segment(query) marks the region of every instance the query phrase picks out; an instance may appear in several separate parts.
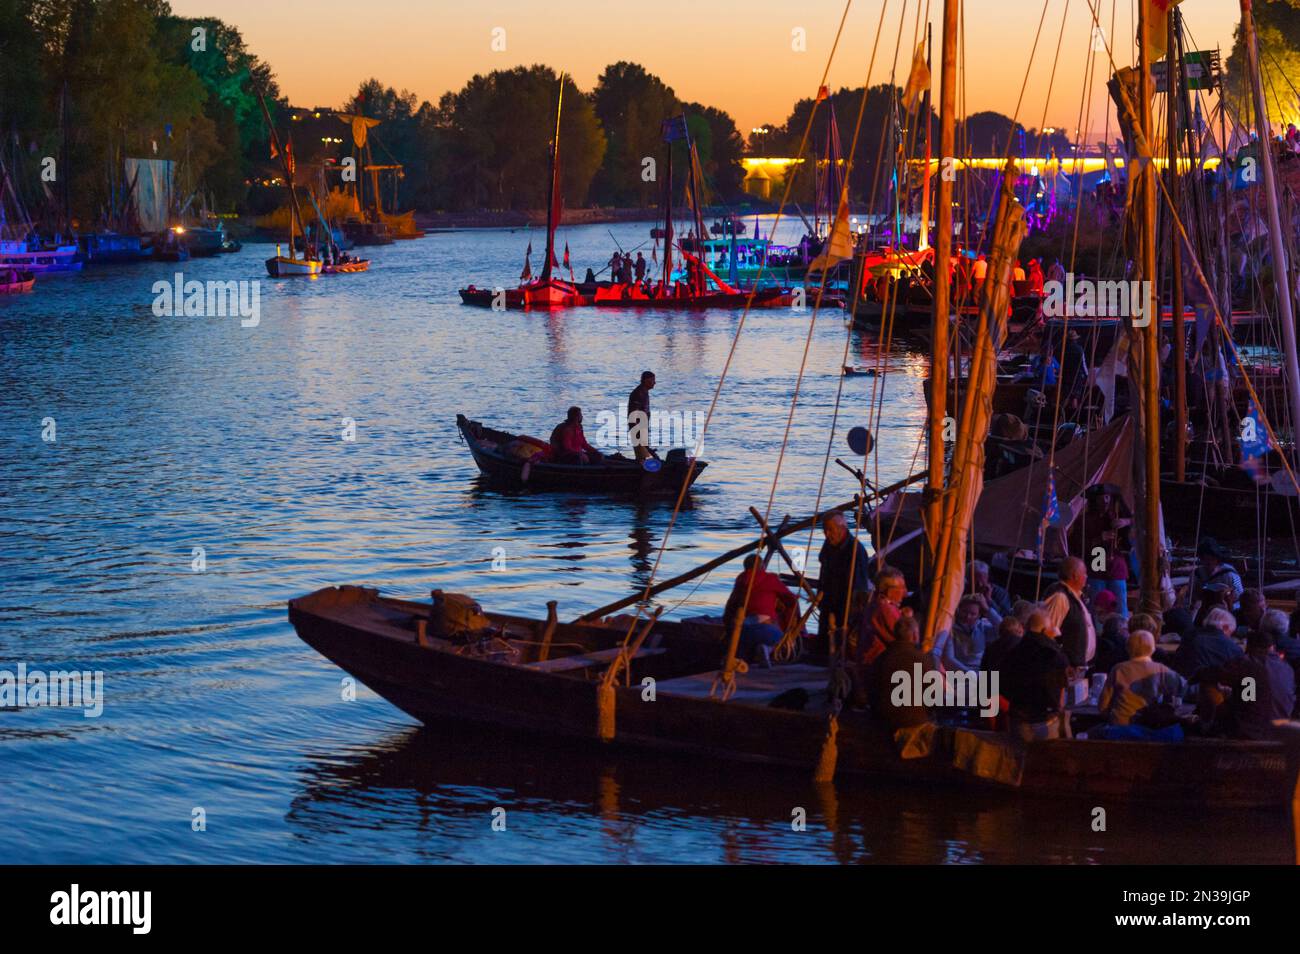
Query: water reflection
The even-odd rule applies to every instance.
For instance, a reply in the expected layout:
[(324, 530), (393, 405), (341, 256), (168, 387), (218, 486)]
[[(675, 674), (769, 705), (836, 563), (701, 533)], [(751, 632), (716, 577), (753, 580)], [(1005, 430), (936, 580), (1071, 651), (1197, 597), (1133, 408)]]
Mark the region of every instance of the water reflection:
[[(682, 861), (847, 863), (894, 862), (923, 864), (1041, 862), (1076, 863), (1173, 861), (1191, 864), (1209, 856), (1229, 863), (1286, 862), (1289, 849), (1285, 817), (1256, 813), (1213, 814), (1197, 826), (1112, 805), (1107, 834), (1091, 831), (1091, 806), (1077, 800), (1029, 801), (1003, 791), (944, 792), (853, 783), (815, 784), (797, 774), (687, 757), (666, 757), (457, 725), (440, 724), (395, 732), (371, 747), (345, 755), (317, 754), (299, 774), (298, 791), (285, 820), (296, 838), (311, 846), (350, 844), (360, 852), (386, 828), (415, 828), (429, 836), (410, 849), (431, 860), (471, 860), (502, 863), (533, 859), (658, 863)], [(485, 838), (495, 807), (506, 808), (509, 832), (527, 833), (527, 838)], [(805, 832), (791, 825), (798, 812), (807, 817)]]

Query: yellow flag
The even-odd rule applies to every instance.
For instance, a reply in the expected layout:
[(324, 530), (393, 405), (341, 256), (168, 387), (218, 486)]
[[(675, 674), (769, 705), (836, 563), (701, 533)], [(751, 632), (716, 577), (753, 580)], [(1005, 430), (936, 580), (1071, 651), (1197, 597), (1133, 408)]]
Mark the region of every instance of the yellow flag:
[(916, 109), (925, 90), (929, 88), (931, 81), (930, 71), (925, 56), (925, 44), (923, 40), (918, 46), (915, 53), (906, 87), (903, 95), (904, 107), (909, 114)]
[(836, 218), (825, 248), (808, 266), (809, 270), (824, 271), (843, 261), (853, 257), (853, 244), (850, 223), (847, 183), (842, 190)]
[(1167, 48), (1168, 15), (1172, 8), (1182, 0), (1141, 0), (1145, 5), (1145, 45), (1147, 46), (1149, 59), (1153, 62), (1165, 55)]

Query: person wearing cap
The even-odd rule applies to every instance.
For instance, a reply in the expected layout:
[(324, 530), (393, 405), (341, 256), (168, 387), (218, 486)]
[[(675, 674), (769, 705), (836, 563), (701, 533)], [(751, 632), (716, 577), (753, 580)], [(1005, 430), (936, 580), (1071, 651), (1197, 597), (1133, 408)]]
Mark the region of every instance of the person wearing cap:
[(1191, 580), (1191, 596), (1194, 607), (1204, 601), (1207, 591), (1220, 590), (1225, 593), (1224, 604), (1230, 611), (1237, 608), (1244, 587), (1238, 572), (1228, 561), (1230, 557), (1213, 537), (1204, 537), (1197, 548), (1198, 564)]

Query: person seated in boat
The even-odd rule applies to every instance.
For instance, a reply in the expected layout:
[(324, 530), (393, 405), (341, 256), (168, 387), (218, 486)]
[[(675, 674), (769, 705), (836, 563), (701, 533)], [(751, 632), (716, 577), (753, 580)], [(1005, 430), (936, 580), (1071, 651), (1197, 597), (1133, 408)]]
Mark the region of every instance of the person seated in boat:
[(985, 672), (1000, 672), (1007, 656), (1022, 640), (1026, 630), (1022, 622), (1015, 615), (1006, 615), (999, 626), (996, 637), (986, 646), (980, 661), (979, 670)]
[(920, 670), (922, 674), (936, 671), (937, 667), (933, 654), (925, 652), (920, 647), (920, 632), (917, 620), (912, 616), (900, 616), (896, 622), (887, 648), (878, 659), (871, 672), (870, 705), (874, 717), (884, 723), (892, 730), (915, 727), (935, 720), (931, 710), (919, 702), (922, 697), (920, 687), (906, 688)]
[(851, 674), (855, 674), (855, 685), (866, 687), (865, 673), (887, 649), (892, 641), (895, 627), (899, 619), (912, 613), (901, 605), (908, 594), (904, 574), (895, 567), (885, 567), (876, 577), (874, 590), (867, 601), (845, 656), (851, 660)]
[(821, 599), (818, 608), (819, 619), (818, 652), (829, 652), (831, 630), (830, 619), (833, 615), (841, 632), (847, 629), (846, 613), (851, 613), (854, 598), (865, 599), (870, 592), (869, 561), (865, 547), (850, 533), (843, 511), (833, 511), (822, 516), (822, 527), (825, 539), (818, 555)]
[(1000, 677), (1000, 692), (1010, 702), (1009, 723), (1012, 734), (1023, 741), (1069, 737), (1068, 718), (1065, 714), (1065, 692), (1069, 679), (1070, 661), (1050, 633), (1047, 612), (1036, 610), (1031, 613), (1024, 637), (1003, 659)]
[(1250, 634), (1244, 655), (1202, 674), (1202, 683), (1218, 686), (1226, 701), (1215, 714), (1215, 721), (1223, 723), (1232, 737), (1249, 740), (1266, 740), (1274, 737), (1274, 720), (1290, 720), (1296, 713), (1296, 680), (1294, 671), (1275, 651), (1273, 631), (1285, 625), (1285, 616), (1278, 611), (1269, 611), (1276, 612), (1284, 619)]
[(1203, 674), (1228, 664), (1243, 655), (1243, 650), (1231, 636), (1236, 628), (1235, 620), (1229, 612), (1221, 607), (1217, 607), (1207, 615), (1204, 624), (1192, 624), (1183, 632), (1177, 649), (1168, 661), (1169, 666), (1190, 682), (1199, 682)]
[(1130, 725), (1142, 709), (1170, 697), (1180, 699), (1187, 694), (1188, 686), (1184, 678), (1168, 667), (1151, 659), (1156, 647), (1155, 635), (1145, 630), (1135, 630), (1127, 638), (1128, 659), (1110, 668), (1100, 696), (1099, 710), (1112, 725)]
[(569, 408), (565, 421), (561, 422), (552, 432), (550, 439), (551, 451), (550, 462), (565, 464), (579, 464), (598, 463), (603, 460), (603, 454), (586, 441), (582, 426), (583, 416), (580, 407), (574, 406)]
[(1238, 622), (1238, 627), (1233, 636), (1239, 641), (1244, 642), (1251, 631), (1258, 629), (1264, 615), (1269, 609), (1266, 597), (1261, 590), (1254, 588), (1243, 589), (1239, 602), (1239, 611), (1235, 614)]
[(1044, 389), (1056, 386), (1059, 378), (1060, 364), (1051, 350), (1049, 342), (1048, 347), (1032, 356), (1026, 369), (1017, 374), (1014, 380), (1018, 382), (1034, 382), (1039, 388)]
[(997, 625), (1001, 624), (1001, 617), (989, 608), (984, 597), (968, 594), (961, 598), (955, 611), (951, 628), (937, 635), (934, 650), (945, 671), (964, 672), (978, 672), (986, 646), (994, 639)]
[(1213, 537), (1205, 537), (1200, 542), (1197, 549), (1198, 564), (1191, 580), (1191, 600), (1194, 608), (1204, 599), (1207, 586), (1213, 583), (1224, 583), (1228, 590), (1227, 609), (1236, 610), (1244, 587), (1236, 568), (1229, 562), (1230, 556)]
[(1013, 604), (1008, 591), (1003, 587), (991, 581), (989, 564), (982, 560), (974, 560), (971, 565), (971, 592), (984, 598), (989, 607), (1000, 619), (1012, 614)]
[(798, 615), (798, 600), (775, 573), (768, 571), (757, 554), (751, 554), (744, 562), (744, 568), (735, 581), (724, 612), (725, 633), (729, 636), (737, 614), (744, 613), (737, 650), (738, 659), (770, 665), (770, 653), (781, 641), (792, 614)]
[(1028, 426), (1016, 415), (1008, 413), (994, 415), (986, 445), (985, 478), (991, 480), (1023, 468), (1043, 456), (1041, 449), (1030, 439)]
[(1093, 662), (1093, 673), (1107, 674), (1115, 666), (1129, 658), (1127, 644), (1130, 633), (1127, 621), (1117, 614), (1112, 614), (1098, 629), (1098, 643)]

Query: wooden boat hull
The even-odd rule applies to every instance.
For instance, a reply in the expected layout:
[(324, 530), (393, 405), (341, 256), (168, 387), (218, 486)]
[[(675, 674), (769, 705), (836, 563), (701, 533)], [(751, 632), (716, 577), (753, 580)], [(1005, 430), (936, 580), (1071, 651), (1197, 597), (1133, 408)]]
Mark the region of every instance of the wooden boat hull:
[(353, 261), (339, 264), (327, 264), (322, 267), (322, 274), (345, 274), (365, 272), (369, 270), (370, 260), (365, 259), (357, 261)]
[(764, 287), (751, 292), (741, 291), (685, 295), (647, 296), (638, 286), (613, 285), (598, 289), (594, 297), (594, 304), (601, 307), (669, 309), (674, 310), (729, 309), (790, 307), (793, 303), (793, 293), (780, 287)]
[[(820, 760), (828, 722), (824, 712), (792, 712), (740, 694), (726, 703), (707, 696), (709, 658), (718, 659), (722, 642), (682, 623), (658, 622), (646, 645), (658, 644), (652, 655), (631, 659), (630, 685), (613, 688), (613, 719), (601, 719), (598, 703), (599, 669), (583, 661), (611, 658), (626, 632), (625, 626), (559, 625), (553, 645), (574, 645), (587, 654), (542, 663), (477, 656), (435, 637), (418, 644), (417, 625), (431, 625), (428, 605), (384, 598), (372, 589), (325, 588), (289, 603), (289, 619), (304, 642), (403, 711), (428, 724), (465, 720), (511, 729), (810, 771)], [(1019, 745), (990, 733), (940, 727), (930, 755), (901, 759), (889, 734), (863, 714), (844, 712), (839, 715), (837, 775), (935, 784), (1009, 787), (1047, 797), (1118, 798), (1220, 808), (1282, 808), (1290, 802), (1297, 761), (1281, 744), (1196, 740), (1176, 744), (1066, 740)], [(953, 753), (977, 743), (1020, 760), (1019, 778), (997, 781), (980, 771), (957, 767), (969, 763)], [(523, 618), (488, 614), (503, 635), (535, 646), (541, 623)], [(692, 693), (671, 688), (684, 680), (673, 671), (674, 660), (697, 672)], [(823, 668), (787, 667), (811, 686)], [(648, 676), (657, 682), (654, 699), (646, 699), (641, 681)], [(581, 664), (560, 672), (547, 666)], [(751, 675), (740, 675), (742, 694)]]
[(276, 256), (266, 260), (266, 266), (269, 276), (273, 278), (304, 277), (314, 277), (320, 274), (323, 266), (319, 260), (299, 259), (294, 259), (283, 256)]
[(29, 250), (24, 243), (0, 242), (0, 271), (11, 269), (21, 272), (28, 272), (38, 276), (47, 276), (80, 272), (84, 264), (78, 256), (79, 250), (76, 244)]
[(1262, 540), (1274, 537), (1290, 541), (1294, 532), (1300, 531), (1300, 498), (1285, 496), (1266, 487), (1256, 490), (1203, 484), (1192, 480), (1181, 482), (1166, 477), (1161, 479), (1161, 494), (1166, 530), (1182, 543), (1193, 544), (1201, 536), (1211, 536), (1220, 541)]
[(458, 429), (481, 473), (496, 485), (515, 490), (561, 491), (602, 494), (648, 496), (677, 494), (688, 477), (692, 486), (709, 464), (697, 460), (692, 471), (686, 458), (663, 461), (657, 471), (649, 471), (633, 460), (617, 460), (609, 458), (601, 464), (576, 464), (530, 463), (526, 477), (524, 471), (525, 461), (488, 447), (475, 436), (476, 432), (499, 444), (514, 436), (491, 429), (458, 414), (457, 421)]
[(7, 273), (16, 276), (14, 281), (2, 280), (6, 274), (5, 270), (0, 269), (0, 295), (7, 294), (19, 294), (33, 291), (36, 276), (30, 271), (20, 271)]
[[(554, 279), (546, 279), (503, 290), (502, 300), (506, 308), (528, 310), (566, 308), (590, 303), (572, 283)], [(494, 289), (478, 288), (472, 285), (459, 291), (463, 304), (487, 307), (496, 307), (498, 293)]]

